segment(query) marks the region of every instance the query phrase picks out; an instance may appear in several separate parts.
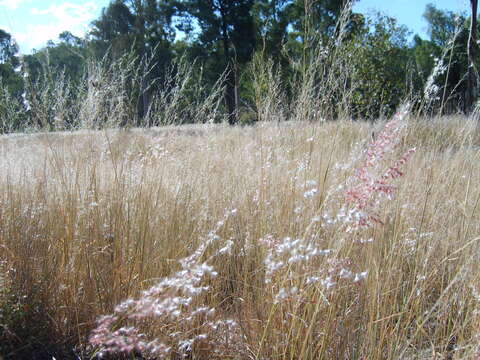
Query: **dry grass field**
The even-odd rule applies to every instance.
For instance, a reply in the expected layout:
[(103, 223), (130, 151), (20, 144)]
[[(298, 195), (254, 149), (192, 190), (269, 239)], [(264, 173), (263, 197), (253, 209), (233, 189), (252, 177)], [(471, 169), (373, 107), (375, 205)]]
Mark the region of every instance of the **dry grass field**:
[(247, 128), (214, 125), (1, 136), (0, 140), (0, 359), (140, 358), (173, 359), (480, 359), (480, 134), (473, 119), (458, 117), (422, 120), (400, 114), (391, 121), (376, 124), (346, 121), (314, 123), (301, 122), (261, 123)]

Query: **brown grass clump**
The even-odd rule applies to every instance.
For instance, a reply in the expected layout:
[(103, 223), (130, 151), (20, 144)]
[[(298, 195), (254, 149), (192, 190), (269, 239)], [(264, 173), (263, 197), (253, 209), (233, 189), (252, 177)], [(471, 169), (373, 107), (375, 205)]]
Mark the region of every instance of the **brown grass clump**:
[(39, 359), (108, 356), (213, 359), (476, 359), (480, 354), (480, 274), (478, 269), (480, 233), (480, 165), (479, 136), (472, 119), (408, 120), (402, 115), (386, 125), (344, 121), (311, 124), (304, 122), (262, 123), (242, 129), (211, 125), (142, 130), (115, 130), (7, 136), (0, 138), (0, 262), (0, 354), (7, 359)]

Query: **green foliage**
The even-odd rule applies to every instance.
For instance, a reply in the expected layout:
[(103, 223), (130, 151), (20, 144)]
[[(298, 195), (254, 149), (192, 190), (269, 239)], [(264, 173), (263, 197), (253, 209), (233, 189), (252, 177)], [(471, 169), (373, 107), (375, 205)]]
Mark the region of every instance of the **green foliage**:
[(261, 45), (263, 51), (278, 61), (282, 56), (282, 45), (287, 41), (289, 26), (292, 20), (292, 11), (293, 3), (289, 0), (260, 0), (255, 2), (252, 10), (254, 15), (255, 23), (257, 30), (258, 41)]
[(428, 32), (431, 42), (440, 47), (446, 47), (448, 43), (453, 37), (459, 24), (461, 24), (465, 21), (461, 17), (453, 12), (438, 9), (432, 4), (427, 4), (426, 9), (423, 15), (428, 24)]
[(427, 5), (424, 15), (428, 25), (429, 40), (424, 40), (417, 36), (414, 39), (412, 50), (414, 54), (417, 74), (418, 76), (415, 87), (422, 97), (427, 111), (431, 112), (436, 110), (450, 113), (460, 111), (466, 111), (465, 100), (467, 88), (467, 80), (466, 75), (468, 67), (467, 46), (470, 20), (461, 15), (457, 15), (452, 12), (437, 9), (432, 5)]
[[(233, 1), (217, 0), (200, 1), (192, 0), (179, 0), (176, 5), (180, 12), (180, 15), (191, 21), (195, 20), (199, 30), (195, 37), (197, 42), (210, 49), (222, 49), (217, 45), (221, 42), (227, 42), (222, 44), (224, 52), (234, 51), (238, 62), (244, 63), (250, 60), (252, 52), (255, 48), (255, 32), (253, 19), (251, 12), (254, 2), (253, 0), (237, 0)], [(190, 31), (194, 31), (192, 26), (190, 26)]]
[(3, 86), (6, 86), (13, 96), (19, 96), (22, 92), (22, 80), (18, 73), (20, 62), (18, 55), (18, 46), (10, 34), (5, 31), (0, 29), (0, 78)]
[(22, 69), (24, 73), (23, 86), (24, 92), (22, 114), (24, 118), (22, 125), (15, 128), (24, 130), (29, 127), (40, 128), (46, 130), (51, 130), (55, 129), (62, 130), (74, 127), (74, 114), (76, 110), (75, 104), (81, 96), (81, 90), (87, 68), (87, 63), (89, 52), (85, 41), (68, 32), (62, 32), (59, 37), (58, 42), (49, 41), (47, 46), (29, 55), (24, 55), (22, 59)]
[(14, 66), (19, 63), (15, 63), (15, 56), (18, 52), (18, 46), (12, 38), (10, 34), (5, 31), (0, 29), (0, 63), (12, 62)]
[(328, 39), (339, 35), (337, 31), (337, 23), (343, 10), (350, 11), (346, 6), (356, 1), (342, 0), (326, 0), (322, 1), (306, 0), (295, 0), (291, 2), (290, 16), (293, 30), (302, 36), (304, 41), (309, 42), (308, 38), (316, 33), (320, 35), (325, 44)]
[(111, 55), (115, 57), (120, 56), (131, 47), (134, 40), (133, 32), (134, 34), (135, 17), (123, 0), (117, 0), (111, 2), (108, 7), (103, 9), (100, 18), (92, 22), (93, 29), (90, 33), (90, 44), (97, 57), (103, 57), (110, 48)]
[(40, 81), (46, 78), (51, 78), (55, 74), (64, 73), (69, 80), (76, 84), (80, 83), (85, 71), (86, 61), (88, 57), (88, 50), (85, 43), (82, 39), (75, 36), (69, 32), (63, 32), (59, 37), (59, 42), (55, 43), (51, 41), (43, 48), (30, 55), (24, 55), (23, 61), (30, 77), (29, 81)]
[(411, 60), (411, 52), (407, 44), (408, 31), (405, 27), (397, 25), (396, 19), (380, 14), (368, 20), (363, 28), (349, 43), (349, 54), (353, 70), (351, 81), (352, 91), (352, 115), (369, 118), (377, 118), (383, 115), (390, 116), (404, 99), (407, 92), (407, 73)]

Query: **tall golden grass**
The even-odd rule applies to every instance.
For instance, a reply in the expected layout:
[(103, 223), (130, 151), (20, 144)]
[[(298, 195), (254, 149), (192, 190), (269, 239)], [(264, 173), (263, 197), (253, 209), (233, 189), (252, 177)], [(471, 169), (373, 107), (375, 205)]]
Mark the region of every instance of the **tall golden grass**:
[[(344, 121), (317, 123), (300, 122), (262, 123), (245, 128), (216, 125), (15, 135), (0, 137), (0, 287), (0, 355), (7, 359), (92, 358), (98, 356), (151, 356), (159, 358), (236, 359), (477, 359), (480, 355), (480, 206), (480, 136), (474, 119), (455, 117), (428, 120), (410, 118), (390, 136), (391, 142), (376, 160), (375, 171), (400, 166), (401, 173), (388, 178), (388, 192), (376, 188), (368, 193), (366, 209), (347, 196), (349, 189), (359, 189), (359, 172), (370, 148), (379, 148), (384, 124)], [(412, 146), (417, 148), (408, 160), (397, 162)], [(357, 222), (365, 215), (375, 214), (375, 221)]]

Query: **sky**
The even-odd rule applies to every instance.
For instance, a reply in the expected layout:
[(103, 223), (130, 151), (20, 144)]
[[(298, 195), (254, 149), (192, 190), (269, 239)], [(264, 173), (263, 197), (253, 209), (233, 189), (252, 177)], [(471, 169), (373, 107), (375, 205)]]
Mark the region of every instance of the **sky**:
[(102, 8), (109, 4), (109, 0), (0, 0), (0, 28), (10, 33), (15, 39), (19, 45), (21, 53), (29, 53), (34, 49), (39, 49), (43, 47), (48, 40), (56, 40), (59, 34), (67, 30), (78, 36), (84, 36), (90, 23), (100, 15)]
[[(31, 53), (33, 49), (40, 49), (50, 40), (56, 40), (61, 32), (69, 31), (78, 36), (83, 36), (88, 30), (89, 24), (100, 15), (102, 8), (108, 5), (109, 0), (0, 0), (0, 28), (13, 35), (20, 47), (21, 53)], [(354, 7), (354, 11), (365, 13), (378, 10), (388, 15), (396, 17), (400, 24), (406, 25), (413, 33), (417, 33), (426, 38), (426, 24), (422, 17), (427, 3), (433, 3), (437, 8), (454, 11), (467, 11), (469, 0), (359, 0)]]
[(427, 31), (427, 25), (422, 16), (425, 10), (427, 4), (431, 3), (437, 8), (443, 10), (447, 10), (455, 12), (469, 12), (470, 4), (470, 0), (359, 0), (354, 7), (354, 11), (366, 14), (372, 11), (379, 10), (387, 15), (395, 17), (399, 24), (405, 25), (411, 30), (413, 34), (418, 34), (423, 38), (428, 38)]

